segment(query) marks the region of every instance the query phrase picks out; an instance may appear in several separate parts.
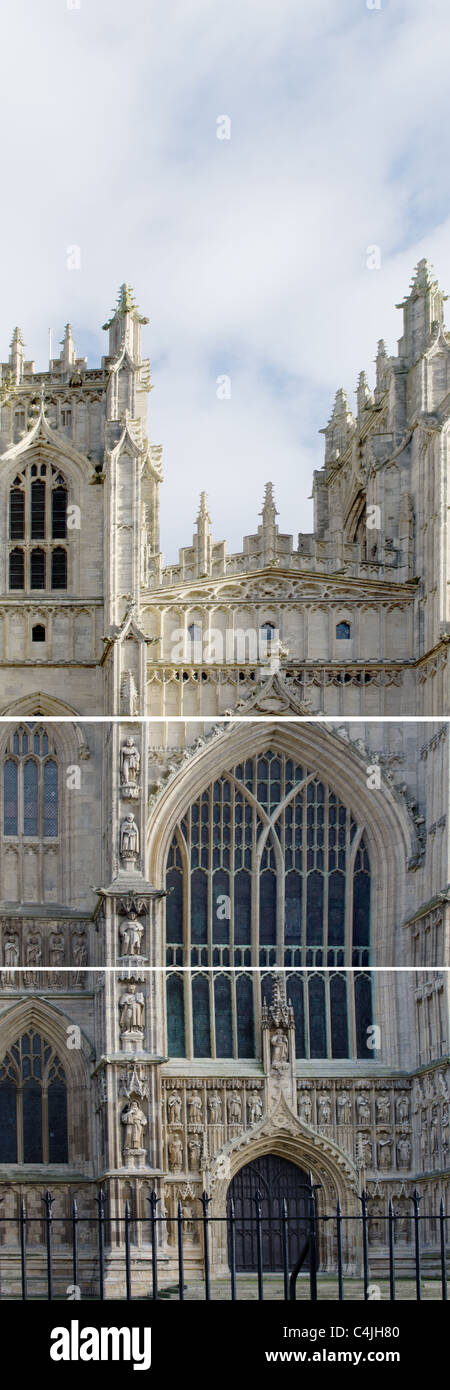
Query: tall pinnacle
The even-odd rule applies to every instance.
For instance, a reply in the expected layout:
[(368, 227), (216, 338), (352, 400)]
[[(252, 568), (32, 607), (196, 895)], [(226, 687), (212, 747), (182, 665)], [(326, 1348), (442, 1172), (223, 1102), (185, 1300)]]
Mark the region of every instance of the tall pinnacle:
[(273, 484), (269, 481), (265, 486), (265, 492), (263, 505), (261, 513), (263, 520), (263, 527), (275, 526), (275, 519), (278, 514), (275, 506), (275, 502), (273, 492)]
[(265, 485), (265, 492), (262, 510), (260, 514), (262, 517), (262, 526), (259, 528), (262, 540), (262, 559), (263, 565), (271, 564), (276, 558), (277, 542), (277, 535), (278, 529), (276, 523), (276, 516), (278, 515), (273, 494), (273, 484), (270, 482)]
[(194, 537), (194, 544), (197, 554), (197, 572), (199, 576), (209, 574), (211, 563), (211, 519), (208, 511), (206, 491), (202, 491), (200, 498), (200, 503), (199, 510), (196, 521), (196, 533)]
[(16, 327), (14, 330), (10, 346), (9, 364), (11, 368), (11, 372), (13, 379), (16, 384), (20, 382), (23, 374), (24, 354), (24, 343), (20, 328)]
[(67, 323), (65, 327), (65, 331), (63, 340), (61, 340), (62, 350), (60, 357), (64, 367), (67, 368), (71, 367), (74, 363), (76, 359), (76, 349), (72, 334), (71, 324)]

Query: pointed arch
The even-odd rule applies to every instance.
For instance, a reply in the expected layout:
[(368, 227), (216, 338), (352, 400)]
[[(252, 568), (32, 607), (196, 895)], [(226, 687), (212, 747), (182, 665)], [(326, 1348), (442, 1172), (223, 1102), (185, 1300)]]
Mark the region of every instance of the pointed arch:
[(163, 886), (167, 853), (175, 828), (187, 808), (215, 778), (231, 771), (235, 765), (271, 747), (292, 756), (327, 783), (352, 813), (358, 828), (364, 825), (366, 845), (372, 871), (374, 940), (378, 965), (395, 965), (401, 957), (401, 942), (397, 940), (402, 899), (408, 867), (417, 863), (418, 846), (414, 824), (404, 802), (383, 777), (376, 796), (367, 784), (367, 766), (371, 756), (355, 748), (351, 740), (317, 721), (296, 723), (286, 720), (271, 720), (260, 724), (244, 721), (221, 732), (193, 753), (171, 777), (156, 799), (148, 822), (149, 871), (153, 883)]
[(79, 1046), (70, 1046), (70, 1031), (74, 1026), (73, 1021), (56, 1006), (41, 999), (32, 997), (18, 1001), (10, 1007), (0, 1020), (0, 1063), (16, 1042), (30, 1031), (37, 1034), (52, 1048), (62, 1064), (64, 1070), (67, 1099), (68, 1165), (87, 1172), (92, 1152), (90, 1129), (91, 1123), (89, 1102), (90, 1074), (89, 1063), (92, 1057), (92, 1048), (85, 1034), (79, 1028)]

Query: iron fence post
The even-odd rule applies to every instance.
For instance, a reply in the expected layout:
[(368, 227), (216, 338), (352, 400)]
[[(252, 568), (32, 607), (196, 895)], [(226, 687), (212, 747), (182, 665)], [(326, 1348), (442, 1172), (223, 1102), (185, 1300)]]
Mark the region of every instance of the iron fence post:
[(441, 1198), (440, 1205), (439, 1221), (440, 1227), (440, 1240), (441, 1262), (441, 1278), (442, 1300), (447, 1302), (447, 1281), (446, 1258), (446, 1241), (445, 1226), (446, 1220), (443, 1197)]
[(104, 1218), (105, 1194), (101, 1188), (96, 1198), (98, 1210), (98, 1219), (97, 1217), (98, 1233), (99, 1267), (99, 1292), (100, 1300), (104, 1301), (105, 1296), (104, 1279)]
[(21, 1271), (22, 1293), (22, 1300), (27, 1301), (27, 1276), (26, 1253), (26, 1227), (27, 1221), (25, 1199), (22, 1197), (20, 1209), (20, 1235), (21, 1257)]
[(46, 1240), (47, 1262), (47, 1280), (48, 1300), (53, 1301), (52, 1264), (52, 1207), (54, 1199), (48, 1190), (47, 1190), (43, 1199), (45, 1205), (46, 1213), (45, 1219), (46, 1223)]
[(365, 1302), (369, 1300), (369, 1263), (368, 1240), (368, 1195), (365, 1188), (360, 1196), (362, 1211), (362, 1218), (363, 1264), (364, 1298)]
[(343, 1273), (342, 1252), (342, 1219), (340, 1199), (338, 1198), (336, 1210), (337, 1245), (338, 1277), (338, 1301), (344, 1301)]
[(158, 1297), (158, 1284), (157, 1261), (157, 1221), (156, 1214), (157, 1200), (156, 1191), (153, 1189), (148, 1199), (150, 1207), (150, 1217), (152, 1241), (152, 1297), (155, 1301)]
[(414, 1222), (415, 1244), (415, 1266), (416, 1288), (416, 1297), (417, 1301), (421, 1301), (421, 1258), (419, 1221), (420, 1223), (419, 1207), (421, 1196), (416, 1188), (412, 1195), (414, 1208)]
[(72, 1242), (73, 1264), (73, 1283), (75, 1287), (78, 1287), (78, 1216), (77, 1203), (75, 1199), (73, 1199), (72, 1208)]
[(282, 1241), (283, 1263), (284, 1293), (285, 1300), (289, 1301), (289, 1275), (288, 1252), (288, 1215), (286, 1198), (284, 1198), (282, 1205)]
[(317, 1301), (317, 1246), (316, 1242), (317, 1236), (317, 1215), (315, 1193), (315, 1188), (312, 1171), (309, 1175), (308, 1190), (309, 1224), (310, 1232), (310, 1293), (311, 1301)]
[(211, 1294), (210, 1287), (210, 1264), (209, 1241), (209, 1225), (208, 1210), (210, 1198), (206, 1191), (203, 1191), (201, 1196), (202, 1210), (203, 1214), (202, 1218), (204, 1242), (204, 1260), (205, 1282), (205, 1300), (210, 1301)]
[(262, 1207), (261, 1205), (262, 1195), (258, 1188), (254, 1197), (256, 1212), (256, 1227), (257, 1249), (257, 1263), (258, 1285), (258, 1300), (262, 1301), (264, 1297), (263, 1290), (263, 1262), (262, 1239)]
[(130, 1205), (128, 1199), (125, 1204), (125, 1250), (126, 1272), (126, 1297), (127, 1301), (131, 1301), (131, 1271), (130, 1248)]
[(181, 1201), (179, 1198), (177, 1209), (178, 1250), (179, 1282), (179, 1300), (184, 1301), (184, 1271), (183, 1248), (183, 1214)]
[(394, 1241), (395, 1221), (392, 1198), (389, 1199), (388, 1224), (389, 1246), (389, 1270), (390, 1292), (390, 1300), (394, 1302), (396, 1297), (395, 1284)]
[(229, 1213), (230, 1253), (231, 1292), (231, 1297), (232, 1301), (236, 1301), (236, 1239), (235, 1216), (235, 1211), (233, 1198), (230, 1198)]

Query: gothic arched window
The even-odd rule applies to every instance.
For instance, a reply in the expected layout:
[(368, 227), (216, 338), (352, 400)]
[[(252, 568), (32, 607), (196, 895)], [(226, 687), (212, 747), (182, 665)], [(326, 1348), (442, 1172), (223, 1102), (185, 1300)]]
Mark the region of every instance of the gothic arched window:
[(349, 639), (351, 635), (351, 626), (349, 622), (345, 620), (341, 620), (336, 626), (336, 639)]
[(0, 1065), (0, 1163), (68, 1164), (67, 1090), (65, 1071), (55, 1049), (31, 1027), (9, 1048)]
[[(14, 590), (53, 589), (67, 589), (68, 583), (67, 573), (68, 553), (66, 547), (53, 544), (67, 538), (67, 505), (68, 497), (67, 484), (58, 470), (50, 464), (34, 463), (26, 466), (14, 479), (9, 496), (9, 587)], [(16, 546), (17, 541), (24, 542), (21, 547)]]
[[(166, 938), (168, 1045), (169, 1056), (253, 1057), (262, 1002), (274, 968), (283, 967), (287, 973), (287, 993), (293, 1005), (296, 1022), (296, 1044), (298, 1057), (371, 1058), (367, 1032), (371, 1022), (370, 939), (370, 867), (363, 827), (328, 784), (284, 754), (270, 750), (243, 763), (218, 778), (191, 804), (174, 832), (167, 860)], [(187, 967), (191, 974), (177, 973), (177, 967)]]
[(5, 837), (40, 837), (53, 839), (58, 836), (58, 770), (56, 758), (56, 751), (46, 730), (32, 721), (18, 727), (11, 735), (4, 755), (3, 776), (3, 832)]

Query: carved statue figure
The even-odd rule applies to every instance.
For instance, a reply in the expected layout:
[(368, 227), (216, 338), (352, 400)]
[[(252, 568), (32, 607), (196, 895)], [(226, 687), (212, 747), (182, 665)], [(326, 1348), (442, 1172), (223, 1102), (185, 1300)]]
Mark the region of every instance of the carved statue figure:
[(121, 1118), (121, 1123), (125, 1126), (124, 1149), (141, 1149), (143, 1146), (143, 1139), (144, 1131), (147, 1126), (147, 1120), (145, 1115), (135, 1100), (131, 1100), (129, 1104), (124, 1108)]
[(61, 967), (64, 961), (65, 947), (64, 937), (62, 933), (51, 933), (49, 946), (50, 946), (49, 954), (50, 965), (54, 967)]
[(299, 1099), (299, 1115), (300, 1119), (307, 1123), (311, 1123), (312, 1109), (312, 1101), (308, 1091), (300, 1092)]
[(4, 959), (4, 969), (1, 970), (1, 981), (3, 985), (13, 984), (15, 979), (14, 970), (19, 962), (19, 950), (18, 937), (13, 933), (8, 932), (5, 936), (3, 949)]
[(398, 1121), (401, 1123), (408, 1119), (409, 1111), (409, 1099), (407, 1093), (403, 1092), (397, 1097), (396, 1108)]
[(139, 851), (139, 831), (133, 813), (129, 812), (122, 821), (120, 832), (120, 850), (122, 858), (135, 858)]
[(376, 1097), (376, 1105), (377, 1119), (380, 1121), (388, 1121), (390, 1118), (390, 1098), (388, 1093), (384, 1092)]
[(324, 1095), (320, 1095), (318, 1101), (318, 1120), (319, 1124), (329, 1124), (331, 1117), (331, 1104), (328, 1096)]
[(379, 1139), (378, 1143), (379, 1157), (379, 1165), (383, 1168), (390, 1168), (391, 1156), (390, 1151), (392, 1143), (391, 1139), (385, 1138), (387, 1139)]
[(370, 1122), (370, 1102), (367, 1094), (361, 1093), (363, 1094), (357, 1094), (356, 1102), (358, 1118), (359, 1122), (364, 1124)]
[(123, 743), (120, 754), (120, 765), (122, 782), (125, 787), (136, 785), (140, 767), (140, 754), (132, 736), (128, 736)]
[(141, 955), (141, 944), (144, 927), (138, 918), (136, 912), (131, 911), (127, 920), (120, 925), (119, 932), (121, 943), (121, 957)]
[(189, 1162), (189, 1168), (193, 1171), (198, 1171), (200, 1164), (202, 1147), (202, 1143), (200, 1139), (196, 1137), (191, 1137), (188, 1142)]
[(167, 1103), (169, 1122), (173, 1124), (180, 1122), (182, 1106), (181, 1097), (175, 1092), (168, 1097)]
[(410, 1162), (411, 1154), (411, 1143), (407, 1135), (400, 1137), (397, 1144), (397, 1158), (399, 1167), (408, 1167)]
[(142, 1033), (144, 1028), (145, 1010), (145, 1005), (143, 993), (136, 993), (136, 984), (130, 983), (127, 990), (123, 993), (119, 1000), (120, 1016), (120, 1031), (123, 1036), (132, 1031), (138, 1031)]
[(252, 1125), (256, 1123), (261, 1119), (263, 1111), (262, 1101), (258, 1094), (253, 1094), (249, 1096), (247, 1103), (247, 1107), (249, 1124)]
[(351, 1106), (349, 1094), (343, 1091), (342, 1093), (338, 1093), (337, 1100), (337, 1120), (338, 1124), (347, 1124), (351, 1122)]
[(86, 934), (84, 928), (77, 928), (74, 932), (72, 938), (72, 950), (74, 962), (79, 968), (86, 966), (88, 958), (87, 944), (86, 939)]
[(201, 1123), (202, 1117), (202, 1103), (201, 1096), (195, 1091), (188, 1094), (187, 1101), (189, 1120), (190, 1123)]
[(288, 1061), (289, 1050), (288, 1041), (286, 1034), (280, 1030), (272, 1035), (271, 1042), (271, 1059), (272, 1065), (276, 1065), (280, 1063), (284, 1063)]
[(210, 1116), (210, 1123), (220, 1123), (222, 1120), (222, 1102), (221, 1097), (217, 1092), (210, 1095), (208, 1099), (208, 1105)]
[(240, 1095), (233, 1093), (228, 1098), (228, 1119), (231, 1124), (240, 1124), (242, 1120), (242, 1107)]
[(177, 1135), (169, 1141), (168, 1150), (169, 1167), (171, 1171), (178, 1171), (183, 1169), (183, 1149), (181, 1140)]

